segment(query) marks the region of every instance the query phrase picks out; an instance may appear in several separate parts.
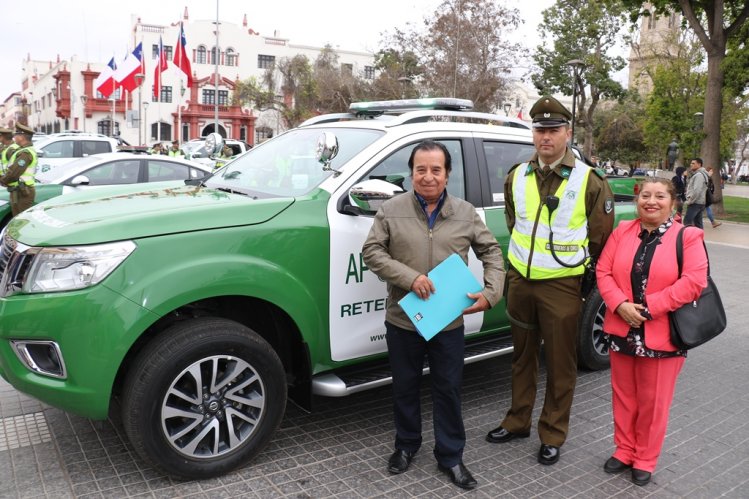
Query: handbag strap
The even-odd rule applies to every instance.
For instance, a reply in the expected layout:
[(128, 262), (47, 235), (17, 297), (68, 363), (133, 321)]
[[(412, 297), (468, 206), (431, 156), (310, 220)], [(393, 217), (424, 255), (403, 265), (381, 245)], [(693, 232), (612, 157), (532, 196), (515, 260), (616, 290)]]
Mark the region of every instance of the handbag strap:
[[(687, 226), (683, 226), (680, 230), (677, 235), (676, 244), (676, 251), (678, 270), (678, 276), (680, 279), (682, 274), (683, 258), (683, 233)], [(710, 266), (709, 257), (706, 246), (703, 238), (703, 245), (708, 265), (707, 274), (709, 278), (710, 275)]]

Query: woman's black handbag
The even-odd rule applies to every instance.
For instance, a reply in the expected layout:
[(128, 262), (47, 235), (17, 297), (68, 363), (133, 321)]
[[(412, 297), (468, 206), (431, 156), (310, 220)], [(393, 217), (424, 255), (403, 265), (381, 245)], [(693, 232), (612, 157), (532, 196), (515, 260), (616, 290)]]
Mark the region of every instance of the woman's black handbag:
[[(671, 342), (679, 349), (686, 350), (696, 347), (712, 339), (725, 330), (727, 323), (725, 311), (717, 288), (710, 275), (708, 258), (708, 266), (707, 285), (697, 300), (686, 304), (680, 308), (670, 313), (670, 322)], [(682, 228), (677, 237), (676, 246), (679, 275), (681, 278), (683, 258), (683, 240), (682, 235), (685, 228)]]

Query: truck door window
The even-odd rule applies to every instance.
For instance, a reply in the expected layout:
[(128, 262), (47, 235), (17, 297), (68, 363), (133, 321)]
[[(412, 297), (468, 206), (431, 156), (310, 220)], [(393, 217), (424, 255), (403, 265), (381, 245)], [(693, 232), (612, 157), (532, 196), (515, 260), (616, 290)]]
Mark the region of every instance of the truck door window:
[[(364, 179), (382, 179), (397, 185), (407, 191), (412, 190), (412, 182), (408, 162), (411, 152), (418, 142), (414, 142), (398, 150), (389, 156), (368, 173)], [(452, 166), (447, 186), (448, 194), (465, 200), (463, 154), (461, 140), (442, 140), (438, 141), (447, 147), (452, 159)]]
[(179, 164), (166, 161), (160, 161), (148, 160), (148, 181), (151, 182), (177, 180), (184, 180), (190, 178), (189, 167)]
[(48, 145), (43, 147), (42, 149), (45, 153), (45, 158), (70, 158), (74, 157), (73, 141), (64, 140), (51, 143)]
[(534, 146), (530, 143), (514, 143), (483, 140), (483, 147), (489, 174), (489, 178), (493, 205), (500, 205), (504, 204), (504, 184), (505, 178), (511, 167), (516, 164), (528, 161), (532, 156), (534, 152)]

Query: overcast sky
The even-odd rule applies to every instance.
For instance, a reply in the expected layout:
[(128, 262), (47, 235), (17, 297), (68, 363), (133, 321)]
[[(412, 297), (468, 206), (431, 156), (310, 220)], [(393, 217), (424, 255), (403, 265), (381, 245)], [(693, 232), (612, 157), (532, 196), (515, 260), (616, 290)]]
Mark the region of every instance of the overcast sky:
[[(81, 60), (106, 63), (113, 54), (123, 57), (131, 37), (131, 15), (139, 16), (144, 23), (165, 25), (179, 20), (186, 5), (191, 20), (216, 19), (216, 0), (129, 0), (122, 2), (104, 2), (100, 0), (28, 0), (28, 4), (0, 0), (2, 15), (2, 39), (5, 43), (0, 51), (0, 101), (6, 99), (10, 93), (21, 89), (21, 62), (30, 54), (32, 60), (56, 60), (58, 53), (62, 60), (75, 55)], [(268, 2), (252, 2), (245, 0), (218, 0), (219, 20), (240, 24), (246, 13), (249, 26), (262, 35), (272, 35), (275, 30), (295, 44), (322, 46), (329, 43), (342, 49), (376, 51), (381, 32), (404, 26), (407, 22), (418, 23), (440, 4), (441, 0), (376, 0), (372, 2), (353, 0), (272, 0)], [(506, 6), (519, 8), (525, 23), (516, 35), (530, 47), (538, 45), (537, 25), (541, 20), (541, 10), (553, 4), (554, 0), (505, 0)], [(188, 49), (192, 41), (188, 38)]]

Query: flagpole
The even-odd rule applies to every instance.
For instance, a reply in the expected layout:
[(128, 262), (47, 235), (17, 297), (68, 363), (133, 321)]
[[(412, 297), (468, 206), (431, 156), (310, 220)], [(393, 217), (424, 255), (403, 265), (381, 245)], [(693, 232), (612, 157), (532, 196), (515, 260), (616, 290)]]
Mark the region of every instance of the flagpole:
[(218, 108), (219, 81), (218, 64), (218, 60), (220, 56), (219, 41), (219, 0), (216, 0), (216, 45), (214, 53), (215, 63), (215, 70), (214, 81), (215, 85), (214, 108), (214, 133), (219, 133)]

